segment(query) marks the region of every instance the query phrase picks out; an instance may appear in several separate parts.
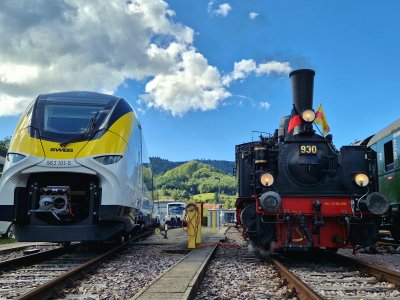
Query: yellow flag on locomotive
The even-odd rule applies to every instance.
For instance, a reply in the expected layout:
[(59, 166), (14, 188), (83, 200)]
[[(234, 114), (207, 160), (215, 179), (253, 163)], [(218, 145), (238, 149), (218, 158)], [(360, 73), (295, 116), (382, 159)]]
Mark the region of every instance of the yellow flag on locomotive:
[(327, 134), (330, 130), (329, 126), (326, 119), (325, 115), (323, 111), (322, 104), (320, 104), (316, 113), (316, 117), (315, 118), (314, 123), (318, 124), (322, 126), (322, 131), (323, 135)]

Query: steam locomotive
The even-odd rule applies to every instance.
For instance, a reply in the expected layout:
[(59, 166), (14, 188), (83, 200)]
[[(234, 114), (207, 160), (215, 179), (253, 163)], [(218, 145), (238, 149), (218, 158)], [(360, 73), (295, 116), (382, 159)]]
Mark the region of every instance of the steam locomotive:
[[(236, 201), (237, 219), (244, 227), (245, 234), (252, 244), (261, 249), (268, 250), (272, 247), (276, 251), (325, 249), (335, 251), (340, 248), (371, 245), (378, 238), (380, 216), (388, 210), (388, 202), (385, 196), (378, 192), (378, 183), (375, 152), (365, 146), (342, 146), (339, 152), (332, 142), (332, 135), (317, 134), (313, 128), (316, 115), (313, 109), (313, 88), (315, 71), (306, 69), (292, 71), (289, 76), (292, 81), (293, 105), (292, 114), (281, 119), (280, 126), (273, 135), (261, 136), (259, 141), (245, 143), (235, 146), (236, 174), (238, 189), (238, 197)], [(297, 120), (293, 128), (291, 120)]]

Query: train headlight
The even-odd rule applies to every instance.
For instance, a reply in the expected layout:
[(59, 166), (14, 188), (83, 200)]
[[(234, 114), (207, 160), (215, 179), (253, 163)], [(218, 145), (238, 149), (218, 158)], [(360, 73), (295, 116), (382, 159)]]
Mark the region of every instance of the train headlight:
[(388, 211), (389, 207), (389, 203), (386, 197), (382, 194), (378, 192), (374, 192), (370, 194), (369, 194), (366, 199), (363, 199), (359, 202), (366, 205), (367, 209), (372, 213), (377, 215), (381, 215), (386, 213)]
[(313, 122), (315, 118), (315, 112), (312, 110), (306, 110), (302, 112), (302, 119), (306, 122)]
[(359, 186), (362, 187), (367, 186), (369, 183), (369, 179), (367, 175), (363, 173), (358, 173), (354, 178), (355, 183)]
[(282, 201), (280, 195), (277, 193), (273, 191), (269, 191), (267, 192), (262, 194), (259, 200), (259, 202), (261, 209), (267, 212), (272, 213), (277, 213), (280, 209), (282, 205)]
[(21, 154), (13, 153), (8, 153), (7, 156), (7, 161), (10, 163), (16, 163), (24, 159), (26, 156)]
[(95, 157), (94, 160), (105, 165), (108, 165), (117, 163), (122, 157), (121, 155), (107, 155), (103, 156)]
[(270, 186), (272, 185), (274, 181), (274, 177), (269, 173), (265, 173), (260, 176), (260, 181), (262, 185), (266, 186)]

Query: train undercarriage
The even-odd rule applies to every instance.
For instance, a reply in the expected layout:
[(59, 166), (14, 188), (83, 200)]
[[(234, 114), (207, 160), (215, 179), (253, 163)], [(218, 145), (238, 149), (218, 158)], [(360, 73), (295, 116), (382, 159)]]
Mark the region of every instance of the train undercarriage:
[(309, 251), (315, 249), (325, 249), (335, 251), (340, 248), (349, 248), (357, 246), (368, 246), (374, 243), (378, 237), (379, 220), (368, 214), (359, 212), (352, 213), (349, 200), (330, 198), (311, 199), (299, 198), (290, 198), (282, 200), (283, 209), (277, 213), (271, 214), (261, 210), (257, 198), (250, 198), (242, 199), (238, 198), (238, 219), (245, 228), (244, 233), (250, 242), (261, 249), (275, 251)]
[(144, 226), (144, 221), (140, 219), (140, 214), (132, 208), (118, 205), (101, 205), (102, 190), (99, 186), (99, 178), (94, 175), (76, 173), (60, 172), (50, 173), (34, 173), (29, 176), (27, 187), (16, 187), (15, 192), (15, 219), (14, 228), (16, 237), (20, 241), (48, 241), (52, 242), (81, 241), (104, 241), (139, 229)]

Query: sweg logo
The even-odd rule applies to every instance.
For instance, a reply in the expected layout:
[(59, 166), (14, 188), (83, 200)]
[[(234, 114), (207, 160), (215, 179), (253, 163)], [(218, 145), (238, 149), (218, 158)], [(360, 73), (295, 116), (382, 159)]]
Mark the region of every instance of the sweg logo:
[(50, 151), (53, 152), (73, 152), (73, 149), (67, 148), (50, 148)]

